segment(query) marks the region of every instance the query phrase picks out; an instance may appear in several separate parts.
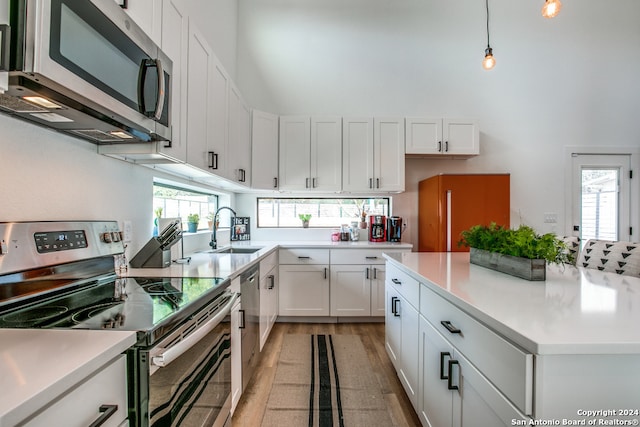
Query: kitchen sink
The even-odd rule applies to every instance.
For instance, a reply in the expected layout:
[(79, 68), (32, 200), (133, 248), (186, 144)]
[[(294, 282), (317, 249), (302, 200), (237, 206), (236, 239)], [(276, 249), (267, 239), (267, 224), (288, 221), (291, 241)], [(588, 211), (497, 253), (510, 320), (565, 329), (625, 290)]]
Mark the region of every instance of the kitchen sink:
[(212, 250), (207, 251), (207, 253), (226, 254), (249, 254), (254, 253), (262, 249), (262, 247), (225, 247), (220, 249)]

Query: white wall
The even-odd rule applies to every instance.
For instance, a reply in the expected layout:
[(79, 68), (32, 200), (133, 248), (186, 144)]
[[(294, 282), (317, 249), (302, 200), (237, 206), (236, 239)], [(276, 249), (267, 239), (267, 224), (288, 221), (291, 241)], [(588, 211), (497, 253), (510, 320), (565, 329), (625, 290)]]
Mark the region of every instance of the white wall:
[[(153, 177), (169, 178), (178, 183), (187, 182), (138, 165), (134, 165), (97, 154), (97, 145), (55, 132), (0, 113), (0, 222), (66, 220), (117, 220), (121, 226), (123, 221), (132, 221), (132, 241), (128, 244), (127, 255), (132, 257), (152, 235), (153, 223)], [(188, 236), (184, 239), (194, 239), (186, 244), (185, 253), (191, 250), (207, 248), (208, 236)], [(209, 189), (224, 193), (210, 186)]]
[[(511, 172), (512, 224), (527, 223), (542, 231), (551, 231), (543, 221), (543, 212), (558, 212), (557, 232), (565, 232), (564, 146), (595, 146), (638, 147), (640, 143), (640, 78), (640, 3), (636, 0), (594, 0), (566, 1), (559, 16), (549, 21), (540, 15), (541, 1), (489, 0), (491, 44), (498, 64), (490, 73), (480, 67), (487, 41), (484, 1), (460, 0), (449, 2), (434, 0), (239, 0), (237, 80), (247, 101), (254, 107), (279, 114), (414, 115), (453, 117), (477, 117), (480, 123), (481, 155), (469, 160), (407, 160), (406, 192), (394, 198), (394, 213), (409, 218), (408, 240), (416, 244), (417, 229), (413, 226), (417, 204), (417, 181), (440, 172)], [(633, 222), (640, 227), (640, 217), (636, 211)]]

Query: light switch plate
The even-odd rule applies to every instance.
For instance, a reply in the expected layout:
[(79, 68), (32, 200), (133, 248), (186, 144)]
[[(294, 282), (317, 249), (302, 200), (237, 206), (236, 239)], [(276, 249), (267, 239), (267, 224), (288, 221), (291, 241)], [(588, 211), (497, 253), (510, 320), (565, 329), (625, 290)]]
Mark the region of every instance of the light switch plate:
[(132, 236), (132, 225), (131, 221), (124, 221), (123, 224), (123, 241), (126, 242), (131, 242)]

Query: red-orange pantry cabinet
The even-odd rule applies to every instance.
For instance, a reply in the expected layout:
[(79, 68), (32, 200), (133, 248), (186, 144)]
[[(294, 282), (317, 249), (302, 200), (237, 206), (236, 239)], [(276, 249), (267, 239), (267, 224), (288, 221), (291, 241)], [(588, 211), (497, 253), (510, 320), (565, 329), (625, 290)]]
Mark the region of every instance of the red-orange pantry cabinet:
[(424, 180), (419, 183), (419, 252), (459, 252), (468, 251), (467, 247), (457, 245), (462, 231), (479, 224), (488, 225), (492, 222), (508, 227), (510, 226), (510, 174), (441, 174)]

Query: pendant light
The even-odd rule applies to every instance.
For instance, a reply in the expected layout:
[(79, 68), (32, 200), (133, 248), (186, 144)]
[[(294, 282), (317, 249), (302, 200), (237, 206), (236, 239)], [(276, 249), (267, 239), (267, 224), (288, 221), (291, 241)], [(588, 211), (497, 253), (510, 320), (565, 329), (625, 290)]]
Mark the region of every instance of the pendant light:
[(542, 16), (546, 18), (552, 18), (556, 16), (560, 12), (562, 5), (560, 0), (545, 0), (545, 3), (542, 8)]
[(486, 0), (486, 11), (487, 33), (487, 47), (485, 50), (485, 55), (484, 59), (482, 63), (483, 68), (487, 70), (491, 70), (495, 65), (496, 62), (493, 56), (489, 41), (489, 11), (488, 0)]

